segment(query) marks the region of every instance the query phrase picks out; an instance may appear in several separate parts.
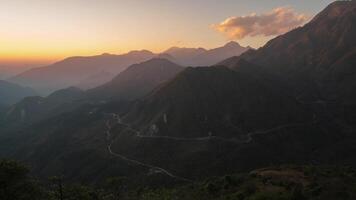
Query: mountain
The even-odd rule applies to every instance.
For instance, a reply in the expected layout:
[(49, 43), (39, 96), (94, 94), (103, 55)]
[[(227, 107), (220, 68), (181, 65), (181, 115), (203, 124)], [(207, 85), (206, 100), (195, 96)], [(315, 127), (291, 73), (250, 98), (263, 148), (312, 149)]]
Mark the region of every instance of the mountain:
[(354, 36), (356, 33), (356, 28), (354, 24), (356, 17), (356, 1), (336, 1), (327, 7), (306, 25), (278, 37), (270, 41), (263, 47), (255, 51), (250, 51), (245, 53), (239, 57), (231, 58), (220, 63), (218, 63), (233, 68), (238, 68), (238, 62), (243, 59), (247, 62), (260, 66), (266, 72), (273, 75), (286, 84), (289, 88), (289, 94), (293, 96), (301, 102), (312, 104), (314, 107), (323, 106), (325, 111), (332, 115), (334, 119), (342, 121), (346, 126), (355, 127), (356, 97), (355, 91), (356, 85), (356, 69), (353, 67), (356, 62), (356, 40)]
[[(18, 131), (6, 132), (13, 137), (6, 140), (0, 139), (1, 152), (4, 156), (17, 158), (29, 163), (34, 169), (34, 173), (44, 177), (60, 174), (70, 180), (98, 182), (109, 176), (119, 177), (124, 176), (135, 182), (143, 179), (155, 181), (159, 177), (165, 177), (166, 183), (195, 181), (209, 177), (250, 171), (253, 169), (287, 164), (318, 165), (339, 165), (356, 166), (355, 152), (356, 142), (356, 106), (352, 100), (355, 94), (354, 85), (354, 36), (355, 6), (355, 1), (339, 1), (332, 4), (308, 24), (274, 39), (260, 49), (249, 51), (238, 57), (232, 58), (221, 63), (227, 66), (184, 68), (174, 65), (174, 73), (167, 73), (165, 81), (157, 77), (157, 71), (151, 69), (166, 69), (162, 63), (173, 64), (165, 59), (155, 59), (132, 66), (115, 78), (111, 83), (87, 92), (102, 97), (114, 97), (114, 101), (97, 104), (87, 104), (71, 111), (42, 120)], [(130, 89), (141, 87), (155, 82), (154, 89), (145, 95), (132, 94)], [(139, 98), (127, 104), (121, 102), (122, 96)], [(318, 195), (322, 189), (318, 186), (312, 186), (311, 193)], [(249, 176), (257, 178), (266, 174), (263, 170)], [(267, 177), (262, 179), (263, 187), (272, 180)], [(213, 185), (206, 183), (206, 187), (216, 191)], [(284, 185), (284, 180), (278, 179), (278, 185)], [(299, 178), (307, 176), (304, 172), (299, 174)], [(271, 174), (278, 175), (274, 170)]]
[(212, 49), (208, 50), (201, 48), (185, 48), (173, 47), (169, 49), (164, 52), (174, 57), (177, 61), (179, 63), (186, 66), (209, 66), (218, 63), (218, 62), (233, 56), (238, 56), (247, 51), (251, 47), (242, 47), (236, 42), (231, 41), (222, 47)]
[(195, 58), (193, 62), (194, 62), (196, 66), (209, 66), (217, 63), (227, 58), (234, 56), (238, 56), (250, 49), (252, 48), (250, 47), (243, 47), (239, 44), (236, 42), (231, 41), (222, 47), (211, 49)]
[[(9, 123), (33, 123), (65, 113), (79, 108), (88, 104), (96, 104), (116, 100), (131, 101), (148, 94), (150, 92), (156, 87), (172, 78), (184, 68), (164, 59), (158, 58), (154, 58), (150, 60), (139, 64), (135, 64), (129, 67), (118, 75), (111, 81), (101, 86), (86, 91), (73, 87), (59, 90), (54, 92), (47, 97), (34, 96), (25, 98), (21, 101), (9, 108), (5, 118)], [(103, 77), (108, 74), (102, 71)], [(92, 81), (96, 81), (98, 79), (92, 79)]]
[(56, 90), (74, 86), (84, 89), (90, 89), (96, 87), (109, 81), (116, 75), (124, 70), (130, 65), (146, 61), (152, 58), (157, 57), (169, 59), (170, 61), (179, 63), (185, 65), (197, 66), (200, 65), (212, 65), (231, 56), (239, 55), (247, 49), (234, 42), (230, 42), (224, 46), (215, 49), (207, 50), (200, 48), (182, 48), (174, 47), (162, 53), (157, 55), (145, 50), (139, 51), (132, 51), (126, 54), (119, 55), (107, 54), (85, 57), (70, 57), (48, 66), (30, 69), (15, 76), (8, 79), (8, 81), (31, 87), (42, 94), (47, 95)]
[(27, 96), (31, 96), (36, 95), (36, 92), (30, 88), (26, 87), (22, 87), (22, 86), (4, 81), (0, 80), (0, 104), (5, 105), (10, 105), (19, 101), (23, 98)]
[(304, 90), (312, 87), (319, 92), (313, 99), (321, 99), (329, 101), (335, 101), (354, 102), (355, 96), (352, 95), (355, 84), (352, 80), (355, 80), (356, 71), (353, 65), (356, 61), (356, 40), (354, 36), (356, 33), (356, 28), (354, 25), (356, 15), (355, 11), (356, 7), (356, 1), (336, 1), (330, 5), (325, 9), (306, 25), (278, 37), (270, 41), (263, 47), (255, 51), (250, 51), (239, 57), (232, 58), (219, 64), (225, 64), (231, 67), (235, 64), (233, 60), (245, 59), (247, 61), (263, 67), (270, 72), (285, 78), (294, 85), (294, 93), (299, 99), (306, 98), (312, 94), (303, 92)]
[[(29, 163), (34, 167), (34, 172), (44, 177), (60, 172), (71, 180), (97, 181), (107, 176), (124, 175), (133, 179), (153, 179), (160, 175), (172, 181), (179, 177), (197, 180), (211, 176), (229, 174), (282, 163), (308, 164), (312, 162), (329, 163), (342, 163), (355, 164), (355, 158), (348, 151), (352, 152), (356, 139), (354, 134), (345, 132), (341, 126), (312, 109), (284, 93), (272, 82), (257, 79), (244, 70), (236, 71), (224, 67), (186, 68), (172, 80), (161, 86), (149, 95), (124, 109), (119, 109), (126, 106), (119, 103), (90, 105), (36, 123), (16, 134), (17, 138), (7, 143), (13, 147), (13, 141), (27, 141), (16, 146), (11, 155)], [(173, 178), (161, 170), (151, 166), (156, 166), (167, 171)]]
[(165, 54), (167, 54), (172, 56), (176, 59), (177, 59), (180, 64), (185, 65), (187, 66), (192, 65), (192, 60), (196, 59), (195, 58), (208, 51), (209, 50), (207, 50), (203, 48), (188, 48), (172, 47), (163, 52)]
[(97, 99), (111, 99), (132, 100), (136, 99), (145, 95), (152, 91), (156, 87), (171, 79), (184, 68), (166, 59), (160, 58), (153, 58), (153, 59), (137, 64), (135, 64), (129, 67), (124, 71), (119, 74), (111, 81), (103, 85), (88, 91), (87, 95), (91, 97), (95, 97)]
[(2, 66), (0, 62), (0, 80), (4, 80), (13, 76), (15, 76), (15, 75), (25, 71), (29, 69), (31, 67), (21, 66)]
[(168, 60), (174, 63), (178, 63), (177, 59), (171, 55), (166, 53), (162, 53), (158, 54), (155, 58), (159, 58)]
[(132, 111), (132, 113), (128, 113), (127, 118), (130, 124), (134, 124), (142, 129), (148, 129), (154, 124), (160, 131), (156, 134), (162, 135), (182, 137), (201, 137), (208, 136), (209, 132), (215, 135), (221, 136), (236, 137), (250, 131), (257, 129), (265, 129), (272, 128), (276, 126), (291, 123), (297, 123), (308, 119), (308, 115), (300, 104), (292, 98), (280, 93), (277, 86), (271, 86), (246, 73), (234, 71), (224, 67), (199, 67), (197, 68), (188, 68), (181, 73), (174, 79), (157, 90), (154, 93), (140, 101)]
[(71, 57), (48, 66), (31, 69), (16, 76), (9, 79), (9, 81), (29, 86), (44, 94), (48, 94), (56, 90), (61, 89), (80, 84), (90, 77), (103, 71), (105, 71), (113, 74), (117, 74), (133, 64), (145, 61), (153, 57), (154, 53), (144, 50), (140, 51), (133, 51), (126, 54), (119, 55), (105, 54), (95, 56), (83, 57)]
[(8, 122), (15, 123), (13, 122), (22, 123), (32, 123), (38, 121), (58, 115), (62, 113), (68, 112), (76, 108), (81, 105), (80, 101), (84, 96), (84, 91), (77, 88), (72, 87), (65, 89), (59, 90), (53, 93), (46, 97), (35, 96), (27, 97), (10, 107), (6, 113), (5, 118)]
[(83, 90), (93, 89), (94, 88), (104, 84), (108, 82), (115, 77), (116, 74), (111, 73), (104, 71), (97, 73), (92, 75), (85, 79), (79, 82), (75, 87), (77, 87)]
[(3, 80), (12, 76), (16, 74), (16, 72), (10, 71), (10, 69), (6, 67), (0, 66), (0, 80)]

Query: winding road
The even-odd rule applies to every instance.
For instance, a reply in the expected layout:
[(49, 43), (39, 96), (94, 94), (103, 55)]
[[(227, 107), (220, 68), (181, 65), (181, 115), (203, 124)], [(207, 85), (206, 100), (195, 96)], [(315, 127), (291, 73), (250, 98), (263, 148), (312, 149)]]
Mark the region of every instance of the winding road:
[(144, 167), (149, 168), (152, 173), (161, 173), (178, 180), (189, 182), (194, 182), (187, 178), (182, 177), (175, 175), (167, 170), (153, 165), (141, 162), (140, 161), (128, 158), (125, 156), (115, 152), (113, 152), (111, 147), (113, 143), (113, 139), (111, 133), (112, 127), (109, 122), (112, 120), (116, 121), (116, 124), (126, 127), (125, 129), (135, 133), (135, 137), (149, 139), (165, 139), (179, 141), (203, 141), (214, 140), (212, 139), (243, 144), (249, 143), (253, 141), (253, 136), (266, 134), (280, 130), (286, 128), (300, 126), (306, 123), (292, 123), (283, 125), (273, 128), (267, 130), (257, 131), (251, 132), (246, 134), (246, 140), (234, 139), (229, 139), (221, 137), (216, 136), (212, 136), (193, 138), (185, 138), (166, 136), (148, 136), (142, 135), (140, 131), (133, 128), (129, 125), (122, 122), (120, 116), (114, 113), (110, 113), (111, 118), (106, 121), (106, 133), (107, 147), (108, 151), (111, 155), (119, 158), (127, 162)]
[(148, 168), (149, 168), (151, 172), (156, 173), (160, 173), (165, 174), (170, 177), (175, 179), (187, 182), (193, 182), (192, 180), (182, 177), (175, 175), (167, 170), (160, 167), (155, 166), (150, 164), (144, 163), (136, 160), (130, 159), (123, 155), (113, 152), (111, 148), (113, 141), (111, 134), (112, 127), (110, 124), (110, 119), (108, 119), (105, 124), (107, 129), (106, 132), (107, 148), (109, 153), (114, 156), (119, 158), (127, 162), (131, 163)]
[(289, 124), (283, 125), (277, 127), (262, 131), (259, 131), (251, 132), (247, 134), (247, 139), (242, 143), (249, 143), (253, 140), (253, 136), (260, 135), (262, 135), (277, 131), (285, 128), (295, 127), (300, 126), (306, 124), (304, 123), (293, 123)]
[(213, 140), (213, 139), (230, 142), (239, 143), (248, 143), (252, 142), (253, 138), (253, 136), (266, 134), (286, 128), (294, 127), (303, 125), (306, 123), (294, 123), (286, 124), (266, 130), (256, 131), (250, 132), (246, 134), (247, 139), (243, 140), (235, 139), (229, 139), (221, 137), (215, 136), (200, 137), (194, 138), (170, 137), (172, 136), (151, 136), (143, 135), (140, 131), (133, 128), (130, 125), (123, 123), (119, 116), (120, 115), (114, 114), (116, 113), (111, 113), (111, 114), (115, 120), (116, 120), (118, 125), (124, 126), (130, 131), (136, 134), (136, 137), (150, 139), (166, 139), (180, 141), (202, 141)]

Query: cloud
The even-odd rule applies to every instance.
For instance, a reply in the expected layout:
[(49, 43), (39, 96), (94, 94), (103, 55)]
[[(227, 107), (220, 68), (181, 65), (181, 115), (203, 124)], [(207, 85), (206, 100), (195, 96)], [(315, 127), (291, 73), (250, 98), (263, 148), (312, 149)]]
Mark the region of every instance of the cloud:
[(230, 39), (242, 39), (248, 36), (254, 37), (255, 36), (273, 36), (282, 34), (287, 32), (293, 29), (306, 23), (309, 19), (308, 15), (303, 14), (299, 14), (295, 12), (292, 8), (288, 7), (281, 7), (275, 9), (270, 12), (258, 15), (255, 13), (245, 16), (238, 16), (230, 17), (225, 20), (221, 23), (212, 25), (214, 29), (226, 35)]

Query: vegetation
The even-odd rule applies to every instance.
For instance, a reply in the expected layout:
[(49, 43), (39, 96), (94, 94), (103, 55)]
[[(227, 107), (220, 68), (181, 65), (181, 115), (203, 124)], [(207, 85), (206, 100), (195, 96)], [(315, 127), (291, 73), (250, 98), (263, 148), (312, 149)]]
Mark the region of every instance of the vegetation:
[(0, 163), (0, 193), (1, 199), (6, 200), (32, 200), (42, 199), (44, 193), (36, 180), (32, 178), (28, 175), (29, 170), (25, 166), (13, 161), (6, 160), (2, 160)]
[(63, 177), (51, 177), (47, 180), (39, 181), (29, 175), (29, 171), (27, 167), (15, 161), (5, 160), (0, 160), (0, 195), (2, 200), (39, 200), (43, 199), (50, 200), (135, 200), (178, 200), (182, 199), (187, 200), (320, 200), (341, 200), (356, 199), (356, 172), (353, 168), (342, 167), (290, 166), (275, 167), (255, 170), (249, 173), (238, 174), (221, 177), (210, 178), (204, 181), (184, 185), (152, 187), (147, 186), (143, 187), (138, 185), (134, 186), (130, 185), (128, 180), (123, 177), (110, 177), (104, 183), (93, 186), (65, 182)]

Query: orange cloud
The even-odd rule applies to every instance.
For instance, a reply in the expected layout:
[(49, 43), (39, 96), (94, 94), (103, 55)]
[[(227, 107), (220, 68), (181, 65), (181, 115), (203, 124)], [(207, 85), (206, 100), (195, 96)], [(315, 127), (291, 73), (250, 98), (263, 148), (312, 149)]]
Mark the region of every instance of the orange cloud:
[(309, 19), (308, 15), (303, 14), (299, 14), (295, 12), (292, 8), (286, 7), (282, 7), (274, 9), (270, 12), (259, 15), (253, 13), (249, 15), (245, 16), (238, 16), (230, 17), (225, 20), (221, 23), (212, 25), (214, 29), (226, 35), (230, 39), (242, 39), (248, 36), (273, 36), (282, 34), (287, 32), (293, 29), (306, 23)]

